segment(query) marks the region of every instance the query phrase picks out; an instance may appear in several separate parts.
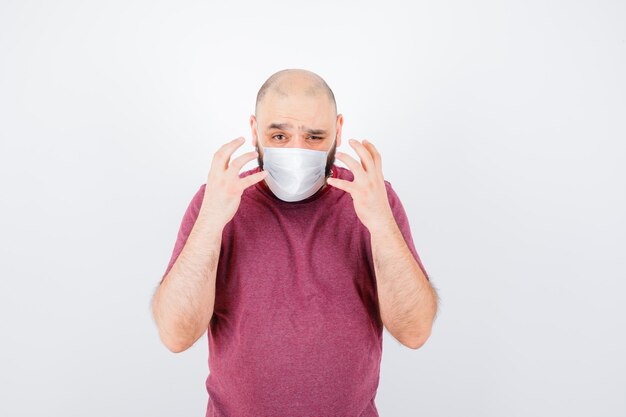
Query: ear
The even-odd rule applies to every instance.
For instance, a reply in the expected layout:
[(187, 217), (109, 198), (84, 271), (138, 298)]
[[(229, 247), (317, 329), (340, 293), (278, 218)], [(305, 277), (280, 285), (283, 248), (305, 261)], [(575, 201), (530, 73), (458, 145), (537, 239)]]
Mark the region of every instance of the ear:
[(341, 144), (341, 138), (343, 122), (343, 115), (338, 113), (336, 123), (337, 128), (336, 133), (337, 137), (336, 141), (336, 145), (338, 148)]
[(251, 115), (250, 118), (250, 122), (252, 141), (252, 146), (255, 147), (257, 146), (257, 139), (258, 141), (257, 132), (257, 121), (255, 115)]

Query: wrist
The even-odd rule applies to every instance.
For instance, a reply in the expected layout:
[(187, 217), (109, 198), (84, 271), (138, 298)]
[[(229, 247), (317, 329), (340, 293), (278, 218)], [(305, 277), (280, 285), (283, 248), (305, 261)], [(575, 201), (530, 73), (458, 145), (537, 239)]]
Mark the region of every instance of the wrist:
[(202, 228), (211, 230), (217, 232), (221, 234), (227, 222), (220, 218), (219, 211), (217, 211), (208, 205), (203, 203), (199, 211), (197, 220), (201, 223)]
[(400, 231), (393, 215), (394, 214), (389, 214), (380, 218), (374, 223), (368, 226), (368, 229), (371, 235), (379, 236), (392, 235)]

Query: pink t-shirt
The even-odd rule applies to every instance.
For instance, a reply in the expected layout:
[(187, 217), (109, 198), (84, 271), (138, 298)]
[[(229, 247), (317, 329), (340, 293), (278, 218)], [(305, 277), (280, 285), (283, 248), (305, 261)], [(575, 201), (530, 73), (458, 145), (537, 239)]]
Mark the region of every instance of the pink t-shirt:
[[(378, 307), (377, 290), (368, 229), (358, 220), (351, 195), (329, 185), (308, 199), (297, 202), (283, 202), (272, 193), (265, 182), (261, 181), (243, 192), (239, 209), (231, 221), (224, 227), (216, 280), (215, 308), (208, 330), (209, 370), (206, 386), (209, 397), (205, 417), (378, 417), (375, 398), (379, 381), (383, 328)], [(163, 277), (167, 275), (181, 251), (199, 213), (206, 185), (202, 184), (186, 210), (169, 264)], [(392, 211), (410, 250), (426, 275), (425, 270), (414, 246), (406, 213), (390, 183), (385, 181)], [(334, 164), (332, 177), (353, 181), (352, 171)], [(239, 174), (242, 178), (259, 171), (259, 166)]]

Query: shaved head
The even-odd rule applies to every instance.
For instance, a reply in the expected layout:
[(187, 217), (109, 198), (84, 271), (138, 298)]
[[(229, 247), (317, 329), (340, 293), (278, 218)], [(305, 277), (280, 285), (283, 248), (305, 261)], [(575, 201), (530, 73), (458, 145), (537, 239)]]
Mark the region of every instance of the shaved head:
[(254, 115), (249, 116), (252, 136), (252, 143), (257, 152), (259, 165), (263, 170), (264, 148), (295, 148), (315, 150), (327, 152), (326, 177), (331, 175), (337, 146), (341, 145), (341, 131), (343, 123), (343, 115), (338, 114), (334, 94), (325, 81), (318, 75), (311, 71), (303, 69), (284, 69), (273, 74), (267, 79), (258, 91)]
[(311, 96), (326, 95), (330, 101), (336, 115), (337, 111), (335, 98), (333, 93), (323, 78), (311, 71), (300, 69), (285, 69), (275, 73), (268, 78), (261, 87), (258, 92), (255, 107), (255, 115), (257, 115), (266, 94), (276, 94), (284, 97), (302, 94), (306, 96)]

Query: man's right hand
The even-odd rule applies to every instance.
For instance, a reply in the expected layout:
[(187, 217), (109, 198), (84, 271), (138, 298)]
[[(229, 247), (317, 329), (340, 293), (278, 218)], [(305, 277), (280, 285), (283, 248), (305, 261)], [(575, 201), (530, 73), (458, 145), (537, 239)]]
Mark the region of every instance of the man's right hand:
[(207, 181), (201, 209), (207, 215), (210, 220), (220, 227), (224, 227), (234, 216), (238, 209), (243, 191), (248, 187), (262, 180), (269, 174), (263, 170), (240, 179), (239, 173), (244, 165), (258, 156), (257, 152), (253, 151), (243, 154), (230, 162), (230, 159), (235, 150), (245, 142), (245, 138), (239, 137), (221, 146), (214, 154)]

